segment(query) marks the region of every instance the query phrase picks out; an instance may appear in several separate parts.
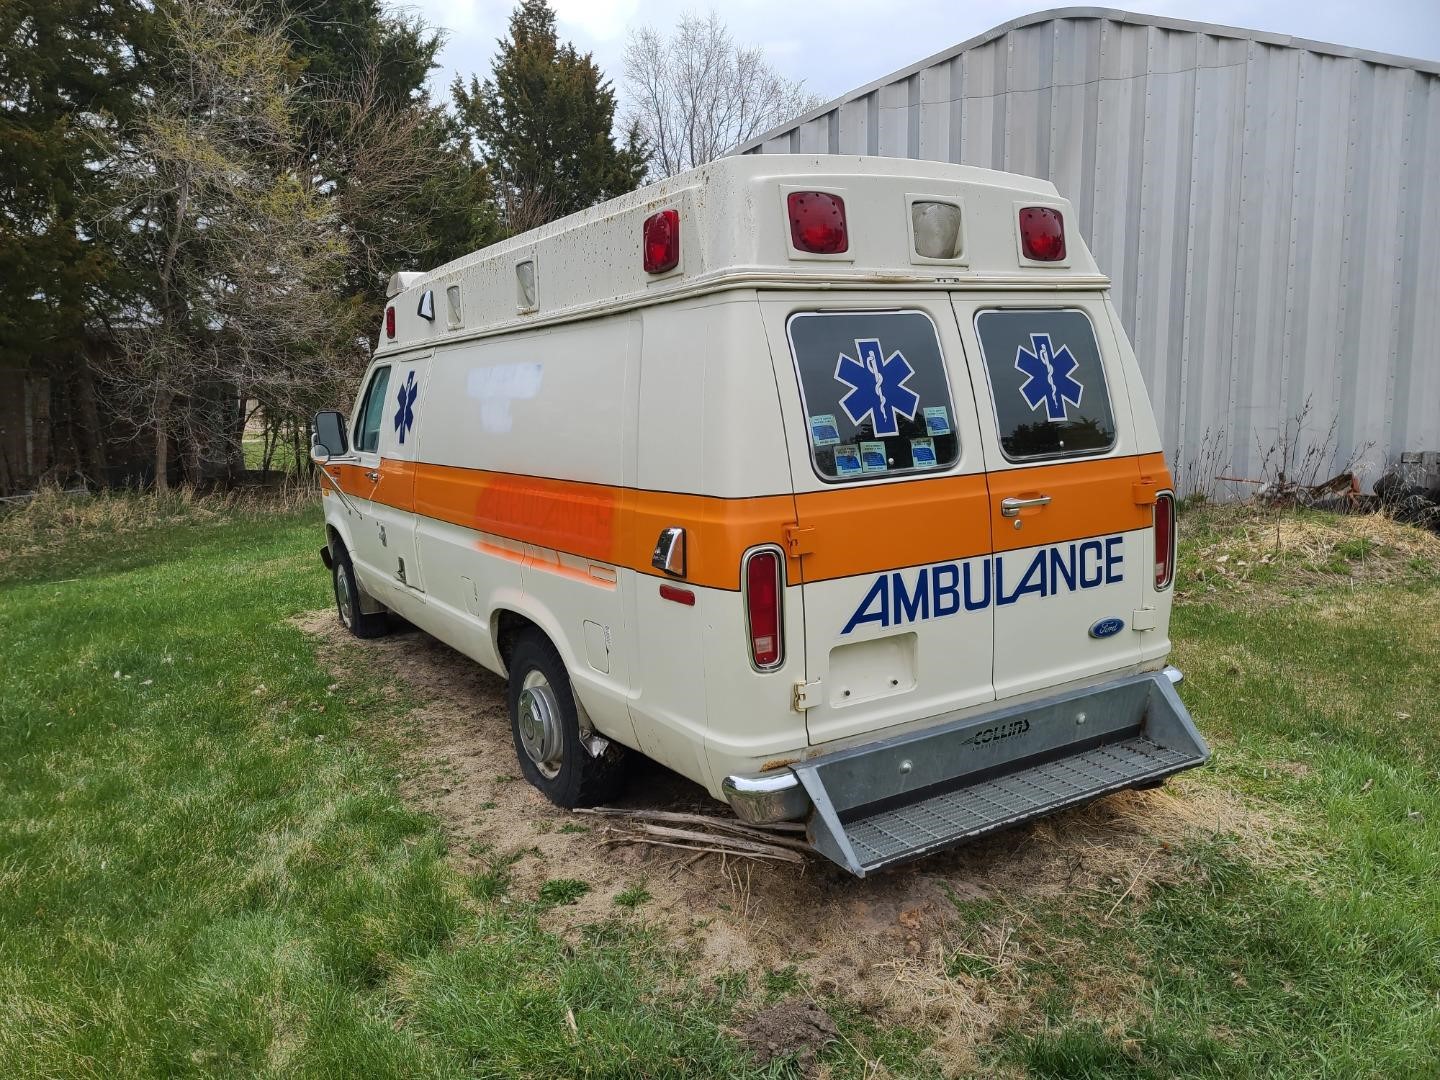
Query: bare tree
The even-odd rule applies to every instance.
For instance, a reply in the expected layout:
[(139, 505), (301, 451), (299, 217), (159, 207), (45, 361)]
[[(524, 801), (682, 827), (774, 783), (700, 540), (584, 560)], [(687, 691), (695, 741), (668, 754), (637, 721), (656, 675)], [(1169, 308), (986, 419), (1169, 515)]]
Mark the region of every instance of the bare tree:
[(666, 177), (715, 159), (730, 148), (820, 105), (820, 98), (804, 91), (803, 84), (784, 78), (770, 66), (759, 48), (738, 46), (713, 10), (708, 16), (685, 15), (669, 38), (649, 26), (631, 32), (625, 58), (626, 122), (637, 124), (651, 151), (651, 170)]
[(167, 37), (166, 68), (156, 73), (153, 90), (107, 165), (115, 176), (115, 197), (102, 222), (127, 268), (148, 286), (116, 330), (122, 356), (108, 375), (113, 398), (153, 440), (157, 488), (166, 488), (172, 438), (183, 448), (186, 480), (199, 480), (202, 452), (241, 435), (234, 418), (248, 399), (291, 407), (355, 367), (355, 328), (336, 292), (346, 250), (332, 210), (296, 169), (301, 160), (290, 51), (280, 30), (262, 21), (257, 10), (229, 0), (170, 0), (159, 8)]

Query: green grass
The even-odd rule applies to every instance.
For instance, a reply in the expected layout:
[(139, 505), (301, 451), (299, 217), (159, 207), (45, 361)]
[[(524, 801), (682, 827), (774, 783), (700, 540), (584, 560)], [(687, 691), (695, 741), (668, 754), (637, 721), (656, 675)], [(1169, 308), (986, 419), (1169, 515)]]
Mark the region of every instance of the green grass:
[[(259, 433), (247, 433), (242, 440), (242, 447), (246, 469), (252, 471), (260, 471), (264, 465), (265, 449), (265, 436)], [(296, 471), (296, 459), (293, 445), (283, 437), (274, 445), (270, 463), (270, 472), (291, 473)]]
[[(678, 952), (647, 929), (644, 885), (617, 894), (607, 916), (568, 940), (543, 929), (545, 911), (581, 900), (588, 883), (560, 877), (525, 895), (510, 874), (515, 857), (472, 846), (468, 873), (449, 860), (438, 825), (400, 800), (392, 699), (361, 670), (335, 680), (288, 617), (329, 603), (316, 514), (172, 497), (169, 501), (43, 505), (27, 518), (0, 519), (0, 641), (0, 1076), (291, 1075), (601, 1077), (797, 1075), (792, 1063), (757, 1072), (728, 1033), (751, 1008), (815, 991), (786, 960), (701, 985)], [(1279, 829), (1264, 857), (1227, 834), (1177, 851), (1169, 882), (1122, 906), (1109, 894), (960, 900), (961, 919), (939, 964), (959, 984), (1015, 1003), (967, 1066), (976, 1074), (1042, 1077), (1440, 1077), (1440, 566), (1424, 537), (1304, 515), (1273, 520), (1209, 511), (1187, 517), (1174, 627), (1182, 693), (1216, 752), (1199, 783), (1236, 792)], [(931, 1047), (944, 1034), (895, 1026), (841, 996), (825, 999), (844, 1036), (820, 1055), (832, 1077), (867, 1077), (876, 1059), (895, 1077), (940, 1075)], [(1016, 928), (1003, 962), (980, 931), (1004, 919)]]
[[(1414, 560), (1397, 548), (1369, 580), (1317, 588), (1303, 559), (1284, 557), (1249, 589), (1204, 591), (1195, 572), (1202, 549), (1235, 538), (1235, 523), (1225, 516), (1193, 521), (1178, 588), (1189, 597), (1177, 607), (1173, 628), (1184, 698), (1216, 750), (1209, 775), (1294, 825), (1282, 841), (1281, 865), (1257, 865), (1238, 844), (1219, 841), (1187, 850), (1184, 882), (1161, 889), (1128, 918), (1108, 920), (1109, 900), (1060, 902), (1035, 910), (1033, 988), (1048, 987), (1047, 1019), (1009, 1027), (990, 1058), (1023, 1067), (1030, 1076), (1440, 1077), (1440, 713), (1440, 594), (1434, 557)], [(1089, 991), (1077, 974), (1139, 978), (1144, 1000), (1108, 1028), (1073, 1016)], [(1334, 543), (1342, 560), (1385, 557), (1385, 546), (1363, 536)], [(1046, 941), (1079, 940), (1083, 950), (1060, 971), (1045, 970)], [(1434, 541), (1396, 533), (1397, 544)]]
[(613, 900), (615, 905), (634, 910), (652, 899), (652, 895), (642, 886), (637, 885), (626, 889), (616, 895)]
[(545, 905), (575, 899), (574, 883), (552, 882), (542, 897), (510, 897), (504, 859), (469, 879), (450, 867), (436, 823), (406, 807), (395, 791), (393, 749), (373, 741), (388, 700), (358, 672), (334, 693), (307, 640), (286, 617), (326, 604), (329, 584), (317, 560), (319, 517), (310, 512), (143, 530), (118, 545), (92, 536), (60, 550), (37, 546), (0, 592), (5, 664), (0, 727), (0, 1075), (626, 1076), (743, 1075), (751, 1071), (724, 1030), (735, 1004), (698, 992), (672, 954), (631, 924), (595, 925), (577, 948), (540, 929), (536, 918)]

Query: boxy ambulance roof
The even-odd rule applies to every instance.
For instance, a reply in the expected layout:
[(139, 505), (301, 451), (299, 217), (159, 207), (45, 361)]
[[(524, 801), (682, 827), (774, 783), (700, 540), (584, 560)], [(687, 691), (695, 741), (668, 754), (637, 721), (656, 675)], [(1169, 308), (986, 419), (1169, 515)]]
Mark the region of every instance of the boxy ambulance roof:
[[(475, 252), (427, 273), (398, 273), (390, 279), (390, 303), (377, 351), (381, 353), (582, 318), (729, 288), (951, 288), (982, 284), (987, 288), (1105, 288), (1108, 284), (1079, 235), (1070, 205), (1049, 181), (967, 166), (909, 159), (804, 155), (748, 155), (723, 158)], [(1026, 257), (1021, 238), (1022, 210), (1037, 208), (1052, 228), (1057, 210), (1063, 231), (1063, 254), (1046, 262)], [(807, 222), (819, 228), (808, 236), (833, 249), (837, 220), (844, 233), (843, 252), (802, 250)], [(938, 220), (939, 233), (926, 232)]]

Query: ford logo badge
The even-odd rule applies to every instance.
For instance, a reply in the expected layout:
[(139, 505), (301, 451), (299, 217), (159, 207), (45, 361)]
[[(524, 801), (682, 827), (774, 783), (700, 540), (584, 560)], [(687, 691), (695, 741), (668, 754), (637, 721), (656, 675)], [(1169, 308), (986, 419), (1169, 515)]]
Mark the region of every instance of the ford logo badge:
[(1101, 639), (1108, 638), (1118, 633), (1124, 628), (1125, 624), (1122, 619), (1114, 617), (1098, 620), (1090, 627), (1089, 634), (1092, 638)]

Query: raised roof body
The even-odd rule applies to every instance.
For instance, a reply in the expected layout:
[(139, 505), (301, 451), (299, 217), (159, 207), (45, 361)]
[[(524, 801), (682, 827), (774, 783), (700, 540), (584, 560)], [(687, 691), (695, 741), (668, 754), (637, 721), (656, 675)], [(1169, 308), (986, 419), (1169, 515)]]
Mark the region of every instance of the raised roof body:
[[(749, 287), (1024, 287), (1103, 288), (1109, 284), (1071, 223), (1070, 203), (1047, 181), (961, 165), (875, 157), (747, 155), (720, 159), (481, 250), (424, 274), (398, 273), (392, 283), (397, 335), (379, 340), (383, 350), (574, 319), (724, 288)], [(797, 252), (790, 239), (785, 197), (796, 190), (821, 190), (845, 199), (850, 247), (840, 256)], [(924, 195), (957, 202), (963, 215), (959, 257), (928, 261), (913, 253), (911, 201)], [(1059, 208), (1065, 219), (1067, 259), (1043, 264), (1025, 260), (1016, 244), (1015, 217), (1018, 207), (1039, 204)], [(679, 211), (680, 259), (675, 269), (660, 276), (644, 272), (641, 238), (646, 217), (669, 207)], [(527, 295), (517, 267), (533, 263), (533, 292)], [(426, 292), (431, 293), (433, 319), (419, 315)], [(449, 289), (458, 288), (458, 319), (449, 306)]]

